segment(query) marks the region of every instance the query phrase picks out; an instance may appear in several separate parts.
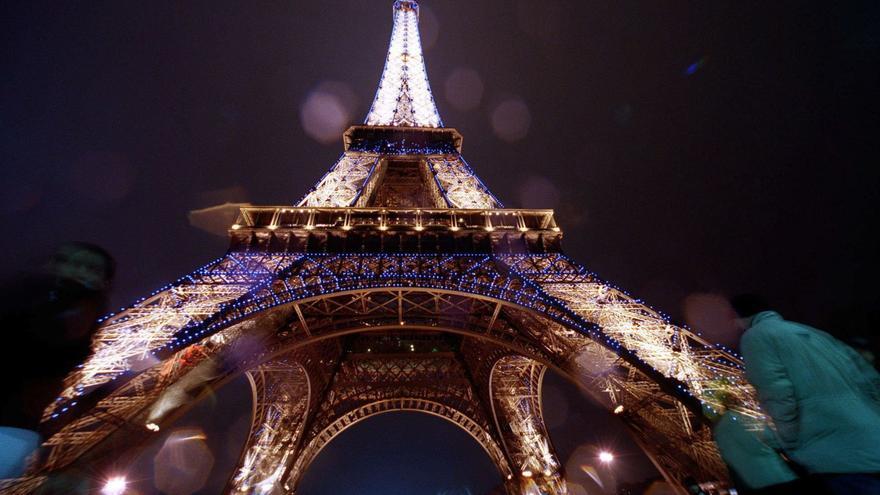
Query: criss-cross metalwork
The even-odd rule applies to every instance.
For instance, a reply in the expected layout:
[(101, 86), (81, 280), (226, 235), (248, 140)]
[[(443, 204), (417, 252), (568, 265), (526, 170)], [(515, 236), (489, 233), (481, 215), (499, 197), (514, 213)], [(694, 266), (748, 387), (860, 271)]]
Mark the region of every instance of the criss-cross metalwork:
[(546, 369), (555, 368), (623, 422), (668, 481), (678, 487), (686, 477), (723, 483), (727, 475), (700, 412), (716, 406), (718, 386), (737, 399), (740, 414), (762, 418), (739, 360), (589, 272), (561, 252), (562, 233), (551, 210), (505, 209), (461, 156), (461, 137), (456, 130), (442, 127), (427, 81), (417, 30), (418, 4), (412, 0), (394, 2), (394, 29), (380, 87), (365, 124), (345, 131), (343, 156), (297, 205), (244, 207), (229, 232), (231, 243), (227, 254), (100, 322), (91, 358), (69, 376), (63, 394), (44, 412), (43, 427), (49, 432), (40, 457), (23, 479), (3, 481), (4, 493), (34, 493), (58, 475), (89, 475), (134, 459), (138, 446), (163, 432), (200, 397), (238, 375), (247, 374), (253, 391), (252, 425), (235, 471), (229, 475), (227, 493), (294, 493), (304, 472), (327, 444), (350, 427), (374, 415), (396, 411), (416, 411), (434, 415), (461, 427), (487, 452), (509, 494), (566, 494), (565, 474), (543, 421), (541, 385)]
[(417, 2), (412, 0), (398, 0), (394, 2), (392, 34), (384, 68), (374, 102), (366, 118), (366, 125), (410, 126), (419, 127), (443, 127), (432, 96), (423, 57), (418, 27), (419, 6)]

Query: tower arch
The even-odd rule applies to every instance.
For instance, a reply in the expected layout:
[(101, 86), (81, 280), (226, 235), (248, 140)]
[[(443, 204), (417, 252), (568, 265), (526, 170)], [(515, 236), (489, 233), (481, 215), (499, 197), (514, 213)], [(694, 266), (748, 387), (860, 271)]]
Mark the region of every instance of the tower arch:
[[(213, 374), (199, 386), (209, 387), (251, 367), (270, 366), (275, 361), (297, 353), (299, 359), (330, 362), (350, 345), (341, 341), (348, 337), (362, 335), (387, 335), (402, 331), (418, 334), (452, 334), (461, 339), (459, 350), (474, 382), (489, 385), (482, 393), (490, 409), (499, 407), (498, 380), (491, 379), (503, 362), (518, 364), (529, 370), (530, 387), (540, 387), (540, 376), (548, 366), (557, 369), (599, 401), (618, 414), (643, 439), (642, 444), (672, 479), (694, 472), (693, 461), (717, 477), (720, 467), (705, 427), (680, 398), (668, 392), (671, 387), (641, 370), (644, 365), (625, 353), (617, 353), (593, 336), (563, 325), (551, 317), (552, 313), (521, 304), (523, 299), (503, 299), (445, 288), (422, 287), (410, 284), (332, 291), (328, 287), (316, 295), (264, 308), (179, 351), (162, 366), (149, 369), (104, 399), (107, 405), (123, 404), (135, 424), (150, 424), (150, 414), (177, 383), (192, 384), (190, 378), (202, 366), (217, 367), (219, 362), (236, 364)], [(73, 436), (79, 428), (99, 425), (112, 440), (104, 444), (111, 446), (131, 443), (130, 431), (119, 431), (118, 425), (102, 422), (97, 414), (92, 420), (71, 424), (59, 434)], [(509, 472), (522, 478), (524, 470), (536, 475), (534, 467), (523, 467), (529, 455), (514, 454), (498, 433), (497, 442), (506, 453)], [(532, 408), (531, 416), (536, 429), (518, 431), (547, 439), (539, 409)], [(495, 431), (500, 430), (499, 423), (510, 424), (514, 408), (508, 408), (505, 417), (496, 409), (490, 411)], [(326, 372), (309, 371), (310, 383), (332, 383)], [(275, 473), (281, 454), (272, 458), (270, 474), (289, 479), (290, 474)], [(254, 471), (258, 459), (243, 457), (242, 466)], [(491, 279), (510, 288), (520, 286), (493, 274)], [(294, 444), (291, 438), (283, 437), (272, 441), (273, 446)], [(136, 413), (131, 404), (137, 399), (142, 400), (140, 413)], [(254, 419), (254, 432), (267, 425)], [(551, 447), (547, 442), (540, 458), (544, 460)], [(99, 445), (82, 445), (83, 453)], [(79, 461), (93, 463), (95, 457), (87, 456)], [(401, 326), (398, 318), (402, 313), (407, 318)], [(199, 347), (199, 357), (192, 357), (195, 346)], [(313, 403), (296, 409), (317, 408)], [(477, 363), (491, 363), (489, 370)], [(265, 407), (281, 409), (285, 404)], [(314, 397), (311, 391), (300, 396)], [(532, 453), (529, 463), (538, 458)]]
[[(504, 486), (504, 478), (485, 449), (459, 426), (446, 419), (421, 411), (391, 410), (386, 412), (371, 415), (343, 431), (323, 448), (309, 465), (297, 485), (297, 493), (309, 493), (320, 490), (329, 493), (367, 493), (371, 492), (428, 493), (464, 492), (466, 487), (474, 493), (481, 493)], [(326, 479), (338, 470), (340, 458), (345, 460), (346, 470), (338, 479)]]

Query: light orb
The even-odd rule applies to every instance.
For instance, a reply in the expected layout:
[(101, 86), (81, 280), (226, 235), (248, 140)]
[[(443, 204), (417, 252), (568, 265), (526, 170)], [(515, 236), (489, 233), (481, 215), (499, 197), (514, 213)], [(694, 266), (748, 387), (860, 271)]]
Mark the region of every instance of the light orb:
[(121, 495), (125, 492), (127, 485), (127, 479), (123, 476), (115, 476), (108, 479), (105, 483), (101, 491), (101, 495)]

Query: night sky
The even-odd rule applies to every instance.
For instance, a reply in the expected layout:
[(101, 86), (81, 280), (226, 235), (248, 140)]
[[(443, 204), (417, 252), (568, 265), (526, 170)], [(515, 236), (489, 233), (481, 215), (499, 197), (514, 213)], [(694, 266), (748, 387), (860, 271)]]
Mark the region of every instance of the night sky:
[[(876, 2), (536, 1), (423, 1), (422, 34), (429, 77), (443, 122), (464, 134), (463, 154), (489, 188), (509, 207), (553, 207), (565, 235), (566, 252), (606, 279), (680, 321), (695, 319), (683, 309), (693, 295), (757, 291), (768, 297), (787, 316), (843, 335), (872, 334), (880, 323), (876, 285), (878, 165), (880, 161), (880, 5)], [(3, 38), (0, 119), (3, 183), (0, 214), (3, 223), (1, 276), (39, 265), (59, 242), (84, 239), (107, 247), (120, 263), (112, 302), (119, 307), (223, 254), (226, 239), (190, 225), (187, 212), (229, 201), (279, 205), (297, 202), (342, 152), (341, 137), (330, 141), (309, 125), (310, 112), (330, 94), (336, 120), (359, 124), (370, 106), (381, 72), (391, 28), (391, 0), (328, 0), (305, 2), (160, 1), (50, 2), (35, 0), (0, 5)], [(444, 484), (451, 490), (480, 485), (486, 460), (475, 444), (459, 434), (465, 469)], [(400, 416), (404, 430), (446, 435), (442, 422)], [(357, 445), (357, 434), (379, 439), (390, 415), (365, 422), (361, 434), (352, 429), (350, 445)], [(418, 469), (386, 463), (376, 467), (390, 484), (400, 469)], [(432, 448), (427, 442), (412, 442), (409, 459), (418, 459)], [(375, 458), (395, 459), (393, 445)], [(220, 401), (212, 407), (245, 410)]]

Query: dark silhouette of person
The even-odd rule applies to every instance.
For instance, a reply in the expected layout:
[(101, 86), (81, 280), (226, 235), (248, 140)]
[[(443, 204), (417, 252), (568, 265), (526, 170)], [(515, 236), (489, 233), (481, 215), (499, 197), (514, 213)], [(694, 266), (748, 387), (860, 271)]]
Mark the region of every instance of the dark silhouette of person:
[(3, 357), (0, 361), (0, 378), (2, 382), (0, 408), (0, 478), (16, 477), (21, 474), (27, 458), (38, 446), (41, 439), (39, 429), (43, 411), (62, 391), (64, 378), (89, 356), (97, 320), (105, 311), (108, 292), (115, 273), (115, 261), (107, 251), (93, 244), (72, 241), (59, 247), (42, 271), (18, 277), (0, 287), (0, 326), (3, 332)]
[(773, 440), (798, 471), (806, 473), (831, 493), (853, 495), (880, 495), (880, 375), (858, 352), (825, 332), (799, 323), (785, 320), (757, 295), (742, 295), (732, 298), (731, 303), (745, 332), (741, 340), (741, 350), (744, 358), (747, 377), (756, 389), (762, 406), (772, 419), (775, 426)]

